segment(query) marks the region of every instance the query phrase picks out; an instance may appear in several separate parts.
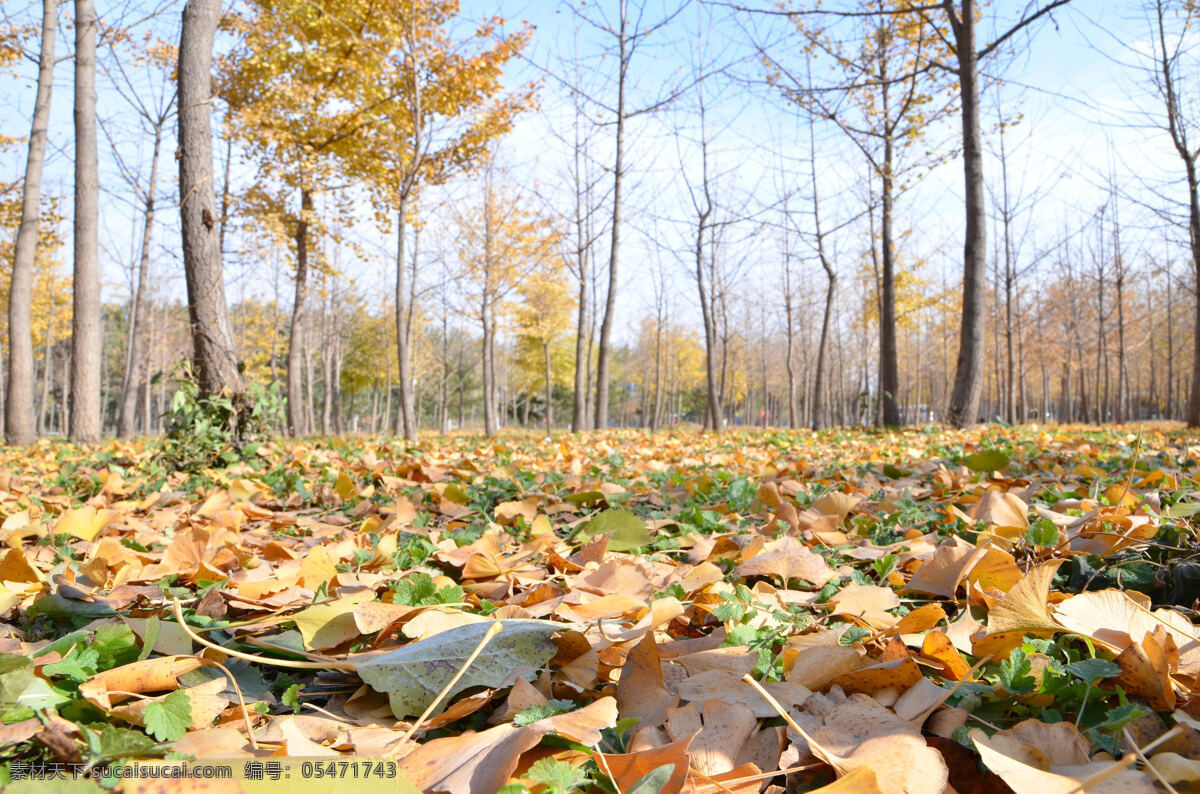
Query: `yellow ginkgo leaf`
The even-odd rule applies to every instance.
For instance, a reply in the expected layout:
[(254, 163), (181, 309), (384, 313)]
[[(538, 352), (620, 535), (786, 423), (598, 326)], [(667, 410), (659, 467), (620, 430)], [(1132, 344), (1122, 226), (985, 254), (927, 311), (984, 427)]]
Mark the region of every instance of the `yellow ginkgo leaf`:
[(1062, 631), (1062, 626), (1052, 620), (1048, 612), (1048, 600), (1050, 585), (1057, 570), (1064, 560), (1056, 559), (1042, 564), (1030, 570), (1023, 579), (1011, 588), (1008, 592), (990, 611), (988, 617), (989, 634), (1012, 631), (1043, 635)]
[(348, 499), (357, 493), (357, 488), (353, 480), (343, 471), (339, 473), (334, 489), (338, 496), (344, 500)]
[(119, 514), (114, 510), (105, 509), (99, 511), (90, 505), (86, 505), (80, 508), (69, 510), (60, 515), (54, 529), (55, 534), (68, 534), (81, 540), (91, 541), (107, 526), (115, 520)]
[(292, 618), (303, 639), (306, 650), (317, 650), (334, 647), (349, 639), (359, 636), (360, 632), (354, 616), (356, 606), (361, 602), (372, 598), (371, 593), (362, 593), (307, 608), (295, 614)]

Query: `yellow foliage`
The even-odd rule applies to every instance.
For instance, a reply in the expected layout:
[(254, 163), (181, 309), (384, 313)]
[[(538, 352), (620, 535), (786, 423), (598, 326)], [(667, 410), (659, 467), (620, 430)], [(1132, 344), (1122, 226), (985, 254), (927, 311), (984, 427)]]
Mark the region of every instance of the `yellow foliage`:
[(545, 358), (548, 352), (551, 360), (551, 385), (569, 385), (574, 370), (573, 315), (577, 302), (565, 261), (559, 256), (550, 256), (521, 280), (517, 288), (519, 300), (509, 308), (517, 342), (515, 359), (516, 373), (519, 385), (526, 392), (540, 391), (545, 388)]

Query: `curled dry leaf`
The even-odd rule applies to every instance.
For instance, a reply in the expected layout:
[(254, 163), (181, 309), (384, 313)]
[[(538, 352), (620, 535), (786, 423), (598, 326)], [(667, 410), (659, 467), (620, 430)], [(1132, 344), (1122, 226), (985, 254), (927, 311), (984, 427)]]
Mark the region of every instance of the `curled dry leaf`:
[(1200, 783), (1200, 759), (1194, 758), (1186, 758), (1174, 752), (1165, 752), (1156, 754), (1149, 759), (1151, 765), (1161, 778), (1174, 785), (1184, 784), (1193, 787)]
[(670, 766), (670, 774), (658, 790), (658, 794), (679, 794), (688, 778), (689, 766), (688, 749), (693, 737), (686, 737), (670, 743), (636, 752), (620, 754), (602, 753), (597, 754), (597, 764), (600, 770), (611, 777), (621, 791), (626, 791), (644, 777), (660, 767)]
[(111, 709), (113, 703), (122, 701), (130, 697), (124, 692), (135, 693), (169, 692), (179, 688), (178, 677), (204, 666), (204, 662), (194, 657), (166, 656), (136, 662), (111, 669), (91, 677), (80, 685), (79, 690), (86, 699), (106, 711)]
[(793, 660), (791, 669), (788, 675), (788, 681), (802, 685), (813, 691), (823, 691), (838, 677), (861, 669), (865, 666), (861, 652), (856, 648), (837, 645), (814, 646), (801, 649)]
[(984, 551), (965, 540), (955, 537), (944, 542), (938, 547), (930, 558), (920, 563), (911, 579), (903, 589), (907, 592), (925, 593), (942, 596), (946, 598), (954, 598), (960, 584), (976, 561), (983, 555)]
[(922, 674), (914, 659), (910, 655), (903, 658), (883, 662), (840, 675), (832, 680), (832, 685), (840, 687), (847, 692), (861, 692), (870, 694), (888, 688), (903, 691), (916, 683), (922, 678)]
[(804, 730), (806, 737), (797, 736), (812, 753), (834, 767), (840, 777), (852, 775), (858, 769), (871, 769), (881, 791), (899, 794), (942, 794), (948, 779), (948, 769), (940, 754), (926, 744), (918, 728), (869, 696), (862, 694), (845, 696), (836, 689), (830, 696), (814, 695), (805, 702), (805, 711), (797, 718), (797, 725)]
[(1055, 606), (1053, 618), (1064, 630), (1085, 636), (1120, 652), (1133, 643), (1141, 643), (1144, 637), (1160, 627), (1171, 636), (1179, 655), (1178, 667), (1181, 674), (1193, 676), (1200, 675), (1200, 630), (1177, 611), (1169, 609), (1151, 610), (1149, 600), (1139, 593), (1111, 589), (1076, 595)]

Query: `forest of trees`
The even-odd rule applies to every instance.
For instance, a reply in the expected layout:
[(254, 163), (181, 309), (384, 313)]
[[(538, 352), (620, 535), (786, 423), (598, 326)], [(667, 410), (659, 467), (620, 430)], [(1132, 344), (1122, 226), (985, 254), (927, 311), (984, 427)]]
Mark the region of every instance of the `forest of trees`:
[(1195, 4), (1181, 0), (1138, 0), (1128, 8), (1125, 33), (1092, 34), (1128, 77), (1131, 120), (1112, 122), (1156, 159), (1154, 174), (1117, 148), (1070, 165), (1071, 181), (1040, 166), (1045, 119), (1024, 116), (1040, 88), (1009, 71), (1091, 10), (1089, 0), (1021, 2), (862, 0), (792, 4), (646, 0), (546, 5), (546, 19), (512, 20), (458, 0), (205, 0), (109, 3), (10, 0), (0, 12), (0, 71), (11, 98), (0, 134), (0, 395), (8, 444), (65, 434), (80, 442), (161, 432), (180, 376), (248, 411), (249, 385), (275, 386), (287, 404), (279, 429), (293, 435), (363, 432), (415, 436), (423, 430), (631, 426), (830, 425), (1179, 419), (1200, 426), (1200, 95)]

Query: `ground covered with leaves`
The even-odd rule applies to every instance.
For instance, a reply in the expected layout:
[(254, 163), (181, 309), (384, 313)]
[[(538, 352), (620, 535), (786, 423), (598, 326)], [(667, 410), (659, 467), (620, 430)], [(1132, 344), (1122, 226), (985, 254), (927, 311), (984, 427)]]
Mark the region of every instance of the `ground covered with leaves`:
[(1006, 791), (1032, 792), (1188, 790), (1200, 787), (1199, 549), (1191, 520), (1200, 510), (1200, 442), (1179, 428), (990, 428), (972, 431), (655, 433), (615, 431), (578, 436), (427, 439), (419, 445), (349, 438), (267, 443), (226, 467), (177, 471), (155, 441), (82, 449), (48, 441), (28, 450), (0, 449), (0, 779), (50, 762), (111, 772), (92, 786), (118, 783), (121, 765), (141, 760), (301, 757), (328, 762), (373, 758), (425, 791), (506, 792)]

